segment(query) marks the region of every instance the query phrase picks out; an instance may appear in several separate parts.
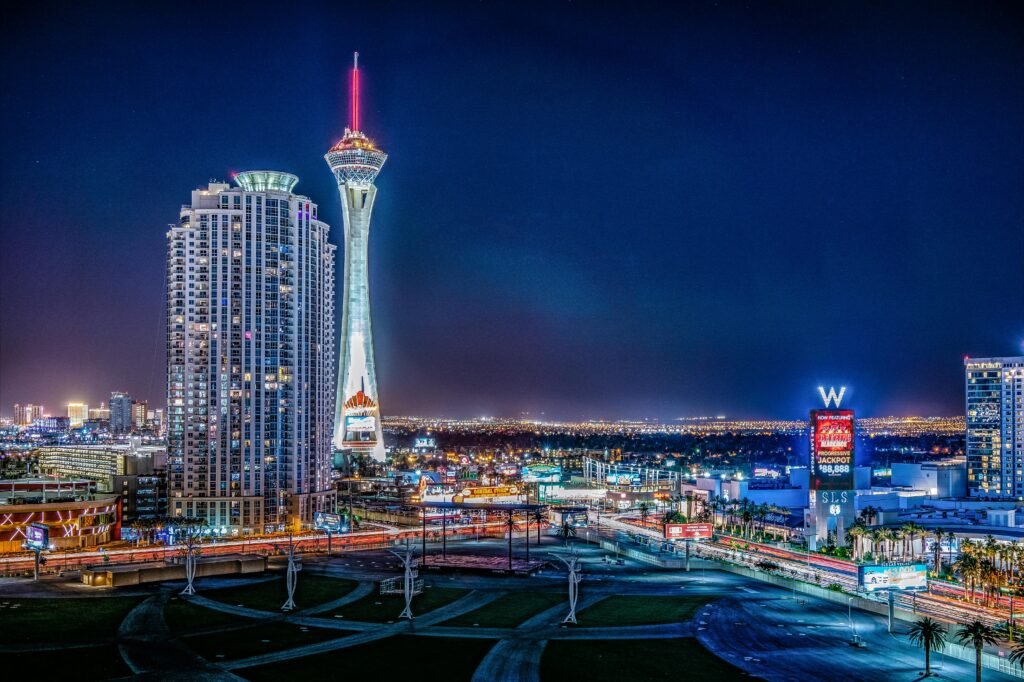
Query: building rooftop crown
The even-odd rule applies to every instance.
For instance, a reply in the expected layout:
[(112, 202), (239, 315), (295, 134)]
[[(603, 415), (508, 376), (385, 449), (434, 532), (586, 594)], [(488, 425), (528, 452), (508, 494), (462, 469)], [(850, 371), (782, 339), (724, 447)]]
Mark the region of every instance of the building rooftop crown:
[(251, 192), (276, 191), (291, 193), (299, 178), (292, 174), (278, 171), (262, 170), (240, 172), (234, 175), (234, 180), (243, 190)]

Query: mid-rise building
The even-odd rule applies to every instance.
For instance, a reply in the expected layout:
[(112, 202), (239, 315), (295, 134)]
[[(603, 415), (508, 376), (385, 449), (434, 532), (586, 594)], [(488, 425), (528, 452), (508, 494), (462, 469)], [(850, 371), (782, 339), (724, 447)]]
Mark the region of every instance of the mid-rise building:
[(120, 392), (112, 392), (110, 400), (110, 428), (113, 433), (126, 433), (132, 430), (132, 410), (133, 400), (131, 396), (126, 393)]
[(333, 424), (334, 246), (328, 242), (328, 226), (317, 219), (317, 204), (293, 191), (298, 177), (278, 171), (248, 171), (235, 175), (236, 186), (214, 181), (192, 193), (191, 203), (182, 207), (179, 223), (168, 230), (167, 291), (167, 411), (169, 515), (206, 518), (211, 526), (225, 527), (229, 533), (268, 532), (311, 523), (314, 512), (333, 510), (334, 493), (331, 478), (331, 439)]
[(89, 408), (87, 404), (83, 403), (69, 403), (67, 406), (67, 416), (69, 420), (71, 428), (76, 428), (82, 426), (82, 425), (88, 417)]
[(43, 405), (25, 404), (14, 404), (15, 419), (15, 423), (20, 426), (29, 426), (33, 424), (36, 419), (40, 419), (44, 416), (43, 409)]
[(966, 433), (967, 485), (970, 496), (989, 498), (1024, 498), (1024, 357), (999, 357), (995, 358), (965, 358)]
[(132, 426), (133, 430), (143, 430), (147, 425), (148, 401), (138, 401), (133, 403), (131, 408), (132, 420)]

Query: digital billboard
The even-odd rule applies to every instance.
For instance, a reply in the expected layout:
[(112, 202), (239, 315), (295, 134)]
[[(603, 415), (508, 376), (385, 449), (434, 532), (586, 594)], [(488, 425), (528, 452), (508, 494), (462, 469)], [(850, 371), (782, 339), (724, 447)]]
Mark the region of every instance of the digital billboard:
[(927, 590), (927, 565), (922, 563), (900, 565), (862, 565), (858, 567), (859, 586), (866, 591), (895, 590), (913, 591), (920, 590)]
[(608, 485), (629, 486), (641, 486), (641, 479), (639, 473), (611, 473), (606, 476), (606, 482)]
[(27, 526), (25, 531), (26, 535), (27, 545), (33, 549), (40, 549), (48, 547), (49, 543), (49, 527), (43, 524), (34, 523)]
[(342, 522), (340, 514), (324, 512), (314, 512), (314, 528), (329, 532), (340, 532), (342, 529)]
[(561, 482), (562, 474), (561, 466), (545, 464), (533, 464), (522, 467), (521, 472), (521, 480), (527, 483), (550, 482)]
[(810, 414), (810, 459), (811, 467), (810, 478), (811, 490), (854, 490), (854, 414), (852, 410), (812, 410)]
[(354, 415), (350, 415), (345, 417), (346, 432), (351, 433), (375, 432), (375, 417), (371, 415), (367, 416)]
[(711, 523), (670, 523), (664, 525), (664, 538), (674, 540), (692, 540), (711, 539), (713, 535), (713, 528)]
[(432, 449), (436, 448), (436, 439), (432, 437), (417, 437), (414, 441), (414, 448), (419, 449)]

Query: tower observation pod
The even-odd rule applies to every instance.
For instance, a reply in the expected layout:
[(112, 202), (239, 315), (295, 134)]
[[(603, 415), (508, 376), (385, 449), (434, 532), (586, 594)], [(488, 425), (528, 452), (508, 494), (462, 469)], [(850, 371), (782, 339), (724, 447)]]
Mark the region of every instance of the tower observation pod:
[(336, 452), (369, 455), (375, 460), (384, 462), (385, 456), (372, 339), (369, 296), (368, 261), (368, 238), (372, 211), (377, 191), (374, 181), (388, 156), (360, 131), (358, 53), (355, 53), (352, 74), (350, 127), (346, 127), (343, 138), (329, 150), (325, 159), (337, 181), (343, 212), (344, 236), (344, 278), (343, 311), (340, 341), (333, 444)]

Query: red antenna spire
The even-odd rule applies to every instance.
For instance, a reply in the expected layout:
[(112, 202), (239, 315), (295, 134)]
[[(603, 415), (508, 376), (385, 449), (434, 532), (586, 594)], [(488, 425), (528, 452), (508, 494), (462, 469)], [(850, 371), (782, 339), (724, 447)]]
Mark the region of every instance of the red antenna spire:
[(351, 123), (351, 128), (354, 132), (359, 130), (359, 82), (358, 59), (358, 52), (354, 52), (354, 63), (352, 73), (352, 100)]

